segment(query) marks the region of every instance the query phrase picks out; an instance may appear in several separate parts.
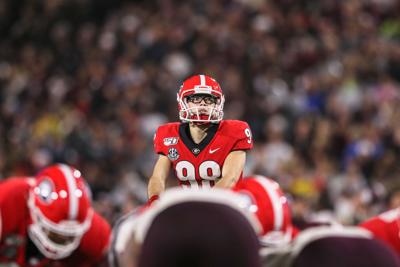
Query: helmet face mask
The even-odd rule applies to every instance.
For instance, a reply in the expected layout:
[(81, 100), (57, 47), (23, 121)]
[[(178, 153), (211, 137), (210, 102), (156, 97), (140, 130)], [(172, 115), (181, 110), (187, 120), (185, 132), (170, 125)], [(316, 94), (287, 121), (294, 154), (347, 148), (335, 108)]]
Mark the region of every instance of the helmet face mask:
[(195, 75), (184, 81), (177, 95), (177, 98), (179, 110), (179, 117), (182, 122), (216, 123), (220, 122), (223, 118), (223, 108), (225, 100), (221, 89), (218, 83), (213, 78), (203, 75)]
[(30, 238), (43, 255), (51, 259), (61, 259), (70, 255), (79, 245), (82, 237), (90, 227), (93, 215), (93, 211), (90, 205), (90, 195), (86, 186), (78, 171), (66, 165), (60, 164), (45, 169), (38, 174), (35, 187), (31, 190), (28, 202), (32, 223), (28, 226), (28, 233)]
[[(79, 246), (80, 242), (82, 236), (77, 235), (75, 236), (70, 236), (55, 234), (58, 235), (58, 240), (54, 239), (54, 232), (51, 232), (40, 224), (36, 223), (37, 224), (31, 224), (28, 229), (28, 233), (35, 246), (40, 250), (42, 254), (48, 258), (56, 260), (57, 259), (61, 259), (69, 256)], [(63, 239), (66, 241), (64, 242), (58, 241)]]

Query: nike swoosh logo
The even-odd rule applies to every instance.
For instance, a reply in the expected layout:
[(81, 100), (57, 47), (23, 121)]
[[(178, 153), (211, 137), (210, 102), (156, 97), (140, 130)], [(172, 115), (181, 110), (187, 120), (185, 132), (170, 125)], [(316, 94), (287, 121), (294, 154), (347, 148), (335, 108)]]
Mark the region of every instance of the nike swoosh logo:
[(221, 148), (217, 148), (213, 150), (211, 149), (210, 148), (209, 153), (212, 154), (219, 150)]

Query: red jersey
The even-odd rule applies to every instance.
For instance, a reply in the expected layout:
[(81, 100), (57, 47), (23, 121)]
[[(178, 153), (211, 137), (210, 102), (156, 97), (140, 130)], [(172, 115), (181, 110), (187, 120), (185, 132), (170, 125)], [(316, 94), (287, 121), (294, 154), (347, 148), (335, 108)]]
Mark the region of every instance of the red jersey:
[(35, 267), (65, 267), (69, 266), (80, 267), (98, 266), (98, 262), (105, 256), (108, 246), (111, 234), (111, 230), (109, 224), (98, 214), (94, 212), (90, 228), (84, 235), (78, 248), (69, 256), (63, 259), (57, 260), (46, 259), (35, 246), (28, 236), (28, 227), (31, 222), (29, 209), (27, 204), (32, 178), (20, 177), (14, 177), (6, 180), (0, 183), (0, 206), (1, 222), (0, 251), (0, 265), (3, 263), (15, 263), (20, 266)]
[(180, 185), (187, 188), (212, 187), (221, 177), (223, 164), (229, 153), (236, 150), (249, 150), (253, 146), (250, 128), (246, 122), (235, 120), (223, 120), (218, 124), (214, 124), (208, 129), (207, 136), (198, 144), (194, 143), (189, 132), (189, 123), (171, 123), (160, 126), (157, 131), (154, 140), (155, 152), (167, 156), (172, 164)]
[(375, 237), (383, 241), (390, 246), (400, 255), (400, 209), (392, 209), (368, 220), (360, 224), (360, 226), (372, 232)]

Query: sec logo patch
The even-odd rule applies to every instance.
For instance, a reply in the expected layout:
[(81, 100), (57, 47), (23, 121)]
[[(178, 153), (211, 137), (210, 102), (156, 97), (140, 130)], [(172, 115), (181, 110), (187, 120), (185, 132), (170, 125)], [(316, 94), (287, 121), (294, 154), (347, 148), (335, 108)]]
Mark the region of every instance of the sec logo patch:
[(179, 158), (179, 154), (177, 149), (175, 148), (169, 148), (168, 153), (168, 158), (172, 161), (174, 161), (178, 159)]

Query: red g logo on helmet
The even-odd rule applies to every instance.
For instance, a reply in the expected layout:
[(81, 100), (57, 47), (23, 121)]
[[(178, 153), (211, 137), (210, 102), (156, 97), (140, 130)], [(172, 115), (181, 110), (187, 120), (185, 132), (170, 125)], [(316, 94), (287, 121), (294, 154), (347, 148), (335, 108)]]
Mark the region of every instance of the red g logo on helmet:
[(289, 242), (292, 237), (292, 229), (290, 209), (289, 210), (288, 202), (278, 183), (264, 176), (245, 177), (237, 183), (237, 185), (232, 189), (246, 198), (248, 203), (245, 208), (254, 213), (258, 219), (262, 227), (262, 232), (260, 236), (260, 242), (264, 245), (272, 246)]
[[(181, 121), (186, 122), (209, 122), (216, 123), (222, 120), (223, 116), (223, 108), (225, 100), (223, 93), (220, 86), (216, 80), (208, 76), (204, 75), (196, 75), (189, 78), (183, 82), (177, 95), (177, 98), (179, 110), (179, 117)], [(189, 107), (188, 98), (194, 95), (207, 95), (215, 97), (216, 101), (212, 106), (202, 107)], [(206, 112), (201, 111), (205, 108)]]
[(41, 252), (47, 257), (53, 259), (58, 259), (66, 257), (72, 253), (78, 246), (83, 235), (90, 228), (93, 212), (90, 197), (89, 190), (79, 171), (67, 165), (61, 164), (57, 164), (44, 169), (36, 177), (35, 184), (30, 193), (28, 204), (30, 211), (32, 222), (28, 229), (29, 236)]

